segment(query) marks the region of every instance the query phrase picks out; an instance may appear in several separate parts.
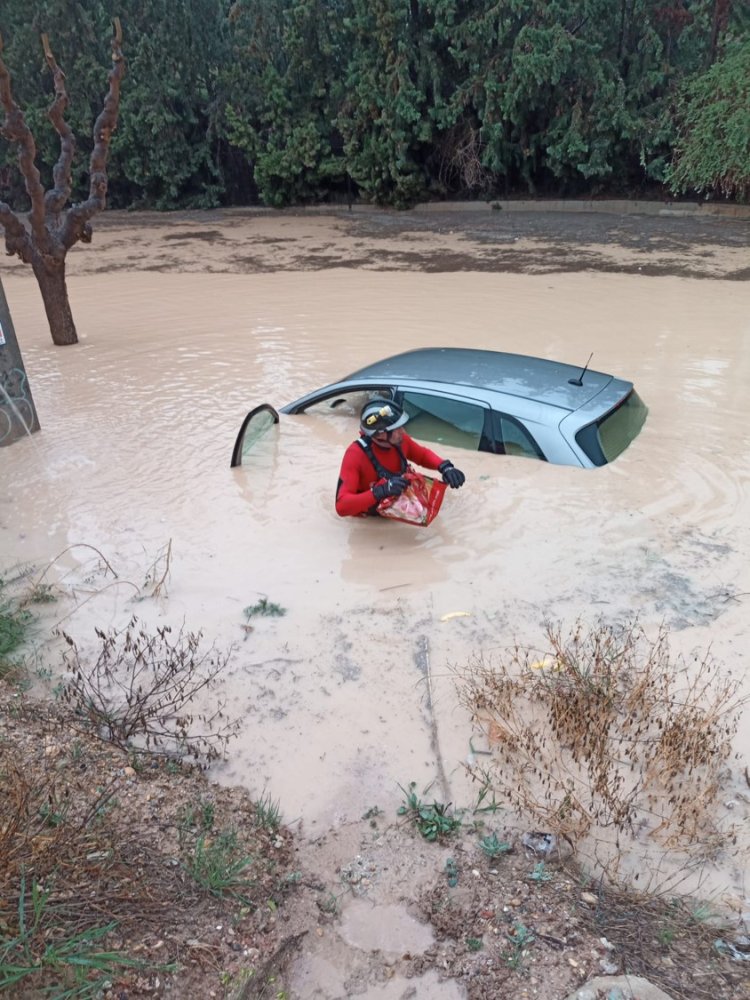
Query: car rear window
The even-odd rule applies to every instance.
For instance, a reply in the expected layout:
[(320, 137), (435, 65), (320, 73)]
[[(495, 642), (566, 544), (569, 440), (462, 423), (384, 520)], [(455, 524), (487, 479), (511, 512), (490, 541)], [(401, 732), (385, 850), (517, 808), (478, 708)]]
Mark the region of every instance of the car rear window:
[(611, 462), (623, 452), (639, 433), (646, 419), (648, 409), (635, 390), (631, 390), (627, 397), (615, 408), (598, 421), (583, 428), (576, 435), (576, 441), (596, 466), (600, 466)]

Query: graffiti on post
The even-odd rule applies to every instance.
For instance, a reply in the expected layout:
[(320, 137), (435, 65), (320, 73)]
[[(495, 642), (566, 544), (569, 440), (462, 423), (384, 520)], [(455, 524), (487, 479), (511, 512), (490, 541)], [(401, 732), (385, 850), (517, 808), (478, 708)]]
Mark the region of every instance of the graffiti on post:
[(0, 374), (0, 445), (14, 428), (14, 421), (22, 428), (25, 433), (30, 435), (35, 428), (34, 411), (31, 402), (26, 393), (27, 385), (27, 378), (25, 372), (19, 368), (13, 368), (8, 371)]
[(17, 339), (1, 278), (0, 279), (0, 447), (8, 446), (39, 430), (40, 426), (19, 345)]

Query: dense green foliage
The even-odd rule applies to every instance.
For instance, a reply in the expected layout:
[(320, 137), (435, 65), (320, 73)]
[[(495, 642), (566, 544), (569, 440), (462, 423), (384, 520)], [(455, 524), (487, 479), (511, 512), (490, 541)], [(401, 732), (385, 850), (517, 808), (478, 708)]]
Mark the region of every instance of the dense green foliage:
[[(122, 92), (120, 123), (110, 153), (110, 205), (165, 208), (260, 202), (274, 206), (356, 198), (400, 207), (428, 197), (492, 197), (516, 193), (560, 195), (639, 192), (666, 183), (673, 190), (746, 198), (749, 192), (750, 32), (744, 5), (735, 0), (184, 0), (122, 0), (111, 10), (99, 0), (3, 0), (0, 22), (14, 92), (38, 141), (38, 162), (46, 181), (58, 151), (57, 138), (45, 117), (52, 89), (38, 36), (45, 30), (66, 76), (71, 102), (67, 117), (79, 141), (75, 178), (77, 196), (84, 192), (92, 125), (107, 85), (109, 17), (116, 13), (122, 21), (128, 73)], [(0, 140), (0, 184), (4, 199), (22, 208), (25, 194), (8, 145)]]
[(677, 120), (678, 135), (672, 164), (669, 173), (672, 186), (678, 190), (719, 191), (726, 195), (746, 200), (750, 197), (750, 40), (736, 46), (720, 61), (703, 74), (687, 82), (680, 93)]

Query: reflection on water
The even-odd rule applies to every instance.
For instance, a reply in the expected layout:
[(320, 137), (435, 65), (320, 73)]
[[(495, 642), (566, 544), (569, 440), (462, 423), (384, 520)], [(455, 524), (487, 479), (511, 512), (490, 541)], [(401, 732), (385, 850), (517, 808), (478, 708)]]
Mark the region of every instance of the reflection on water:
[[(740, 281), (713, 291), (708, 282), (586, 274), (554, 277), (492, 274), (418, 274), (331, 271), (275, 275), (136, 274), (71, 278), (71, 294), (83, 344), (70, 350), (51, 347), (33, 281), (4, 279), (44, 431), (0, 453), (0, 539), (4, 562), (44, 563), (75, 541), (98, 546), (123, 578), (138, 581), (169, 538), (174, 551), (168, 601), (138, 604), (139, 616), (201, 628), (221, 645), (236, 644), (226, 691), (247, 725), (220, 779), (271, 788), (289, 818), (304, 816), (308, 829), (359, 815), (373, 804), (396, 809), (399, 781), (430, 782), (437, 772), (425, 719), (424, 678), (414, 660), (419, 649), (428, 648), (434, 683), (432, 699), (454, 802), (469, 796), (461, 775), (471, 729), (456, 702), (449, 671), (478, 650), (542, 642), (544, 620), (617, 619), (637, 612), (646, 627), (669, 623), (679, 652), (712, 643), (715, 656), (735, 666), (747, 634), (750, 433), (743, 413), (750, 372), (750, 295)], [(263, 401), (279, 406), (382, 356), (436, 344), (498, 349), (573, 361), (594, 352), (600, 369), (632, 380), (651, 412), (640, 438), (611, 467), (588, 471), (440, 447), (468, 474), (465, 489), (449, 492), (438, 520), (426, 531), (369, 519), (338, 519), (332, 504), (341, 456), (357, 431), (353, 419), (282, 415), (278, 432), (262, 439), (250, 467), (229, 469), (232, 446), (246, 412)], [(66, 623), (76, 637), (133, 612), (124, 589), (89, 602)], [(263, 595), (285, 607), (288, 615), (242, 631), (242, 609)], [(66, 558), (65, 571), (75, 575), (76, 554)], [(103, 284), (109, 308), (102, 319)]]

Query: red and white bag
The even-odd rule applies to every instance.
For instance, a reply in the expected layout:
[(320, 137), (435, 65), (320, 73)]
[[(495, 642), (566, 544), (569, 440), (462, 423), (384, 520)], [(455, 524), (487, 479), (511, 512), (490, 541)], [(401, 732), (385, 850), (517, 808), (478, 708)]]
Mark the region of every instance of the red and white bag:
[(427, 526), (432, 522), (439, 512), (446, 489), (446, 483), (410, 470), (403, 475), (410, 482), (408, 487), (399, 497), (386, 497), (377, 504), (377, 512), (380, 516), (419, 526)]

